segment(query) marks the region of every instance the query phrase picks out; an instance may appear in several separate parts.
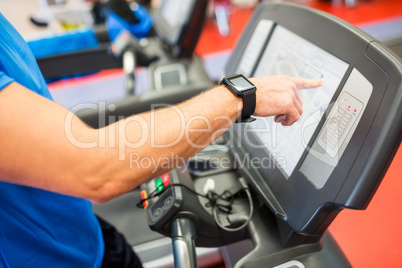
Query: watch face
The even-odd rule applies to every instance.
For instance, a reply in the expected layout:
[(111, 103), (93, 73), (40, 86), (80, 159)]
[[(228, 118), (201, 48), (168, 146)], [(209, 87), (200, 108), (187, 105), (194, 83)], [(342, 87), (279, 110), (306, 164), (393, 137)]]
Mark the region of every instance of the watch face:
[(251, 89), (249, 88), (253, 88), (256, 87), (247, 80), (247, 79), (240, 75), (228, 79), (228, 81), (239, 91), (243, 91)]

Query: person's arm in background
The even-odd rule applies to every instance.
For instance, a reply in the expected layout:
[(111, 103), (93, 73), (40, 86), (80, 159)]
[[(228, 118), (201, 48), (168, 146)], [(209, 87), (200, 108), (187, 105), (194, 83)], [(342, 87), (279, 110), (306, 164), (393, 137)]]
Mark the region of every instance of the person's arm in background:
[[(174, 168), (190, 158), (223, 133), (241, 115), (242, 101), (223, 86), (218, 86), (190, 100), (178, 105), (150, 112), (135, 115), (98, 130), (90, 128), (66, 109), (36, 94), (14, 82), (0, 91), (0, 180), (87, 199), (93, 202), (105, 202), (133, 189), (142, 183)], [(310, 80), (280, 76), (250, 79), (257, 86), (256, 116), (287, 115), (280, 120), (283, 125), (291, 125), (297, 120), (302, 112), (297, 89), (317, 87), (322, 84), (322, 80)]]

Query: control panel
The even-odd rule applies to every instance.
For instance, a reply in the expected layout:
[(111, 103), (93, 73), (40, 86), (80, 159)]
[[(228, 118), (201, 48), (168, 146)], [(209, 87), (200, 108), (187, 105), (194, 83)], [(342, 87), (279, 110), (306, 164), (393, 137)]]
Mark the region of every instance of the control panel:
[[(196, 246), (213, 247), (229, 244), (245, 238), (246, 233), (245, 222), (252, 212), (249, 208), (251, 197), (247, 198), (238, 194), (242, 193), (242, 186), (239, 182), (239, 176), (233, 168), (233, 159), (226, 147), (219, 145), (219, 149), (207, 148), (201, 153), (193, 158), (183, 165), (161, 176), (141, 185), (141, 204), (146, 210), (147, 220), (151, 229), (167, 236), (172, 236), (172, 223), (179, 219), (190, 220), (195, 227), (197, 239), (195, 241)], [(224, 226), (227, 230), (222, 229), (219, 225)], [(220, 199), (227, 194), (228, 198)], [(226, 163), (221, 165), (216, 163)]]
[(141, 185), (141, 197), (143, 201), (143, 205), (144, 209), (151, 207), (148, 211), (150, 220), (153, 222), (157, 221), (162, 217), (170, 210), (173, 204), (174, 197), (174, 193), (171, 189), (167, 189), (163, 194), (161, 194), (164, 189), (171, 184), (169, 173), (166, 173), (161, 176), (148, 182)]

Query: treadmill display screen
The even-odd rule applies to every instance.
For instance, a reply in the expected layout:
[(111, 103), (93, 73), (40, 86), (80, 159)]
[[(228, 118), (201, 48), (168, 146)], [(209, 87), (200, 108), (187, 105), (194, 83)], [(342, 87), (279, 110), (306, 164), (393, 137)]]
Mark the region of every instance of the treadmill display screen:
[(192, 8), (193, 4), (193, 1), (185, 0), (184, 1), (178, 0), (172, 0), (170, 1), (163, 1), (162, 4), (160, 12), (161, 12), (161, 15), (169, 25), (172, 29), (176, 29), (177, 27), (181, 27), (189, 20), (190, 12)]
[(283, 27), (279, 25), (276, 26), (257, 66), (253, 76), (257, 77), (261, 76), (283, 74), (294, 77), (315, 78), (320, 78), (324, 79), (324, 86), (313, 89), (302, 89), (298, 91), (303, 104), (303, 113), (298, 121), (291, 126), (284, 126), (274, 122), (273, 117), (263, 118), (258, 118), (257, 121), (249, 125), (249, 129), (268, 152), (275, 164), (282, 172), (286, 178), (290, 177), (301, 157), (317, 127), (341, 81), (346, 72), (349, 65), (345, 62), (327, 52)]

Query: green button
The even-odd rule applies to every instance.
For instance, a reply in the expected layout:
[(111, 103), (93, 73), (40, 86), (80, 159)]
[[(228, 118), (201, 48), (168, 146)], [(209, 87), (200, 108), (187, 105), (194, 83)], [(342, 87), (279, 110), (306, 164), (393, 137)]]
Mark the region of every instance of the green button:
[(164, 188), (163, 182), (161, 177), (159, 177), (159, 178), (155, 180), (155, 184), (157, 192), (161, 192)]

